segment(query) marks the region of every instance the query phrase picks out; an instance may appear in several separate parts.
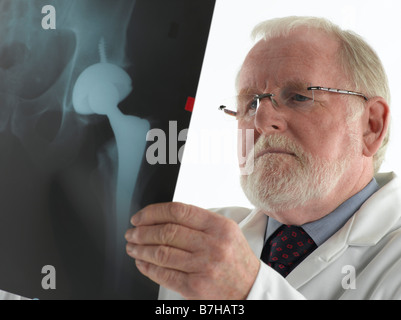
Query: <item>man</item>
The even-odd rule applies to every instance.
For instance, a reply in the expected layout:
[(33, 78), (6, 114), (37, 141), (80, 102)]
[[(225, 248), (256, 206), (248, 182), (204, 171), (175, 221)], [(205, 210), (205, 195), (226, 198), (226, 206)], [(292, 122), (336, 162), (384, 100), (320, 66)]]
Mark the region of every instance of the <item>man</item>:
[(255, 206), (253, 211), (237, 208), (224, 208), (214, 212), (180, 203), (167, 203), (148, 206), (133, 216), (131, 221), (135, 228), (126, 231), (127, 253), (135, 259), (137, 267), (142, 273), (161, 285), (160, 298), (214, 299), (401, 299), (401, 191), (398, 178), (393, 174), (377, 174), (388, 141), (389, 113), (389, 93), (386, 77), (379, 59), (374, 52), (359, 36), (341, 29), (324, 19), (300, 17), (287, 17), (268, 21), (256, 26), (255, 33), (260, 39), (247, 55), (237, 79), (238, 100), (236, 106), (225, 106), (228, 116), (236, 115), (239, 129), (254, 130), (253, 142), (244, 134), (239, 144), (254, 143), (254, 149), (246, 155), (245, 175), (241, 176), (241, 184), (246, 195)]

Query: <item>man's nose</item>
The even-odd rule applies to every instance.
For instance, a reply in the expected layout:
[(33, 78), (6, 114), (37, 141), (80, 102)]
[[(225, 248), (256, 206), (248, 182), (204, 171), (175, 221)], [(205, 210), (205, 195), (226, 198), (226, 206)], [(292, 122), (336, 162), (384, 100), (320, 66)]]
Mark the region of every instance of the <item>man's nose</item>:
[(278, 133), (285, 131), (287, 128), (287, 122), (283, 112), (282, 107), (274, 103), (270, 98), (265, 98), (267, 99), (262, 99), (255, 115), (255, 127), (257, 131), (261, 134), (265, 134)]

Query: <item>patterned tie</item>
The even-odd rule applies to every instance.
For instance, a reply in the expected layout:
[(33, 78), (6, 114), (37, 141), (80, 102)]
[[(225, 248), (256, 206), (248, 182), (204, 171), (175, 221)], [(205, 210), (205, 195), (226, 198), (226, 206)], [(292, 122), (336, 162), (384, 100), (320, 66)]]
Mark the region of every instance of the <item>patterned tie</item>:
[(301, 227), (295, 226), (283, 225), (269, 238), (264, 247), (260, 258), (271, 267), (280, 273), (284, 278), (304, 259), (317, 247), (315, 243), (312, 239)]

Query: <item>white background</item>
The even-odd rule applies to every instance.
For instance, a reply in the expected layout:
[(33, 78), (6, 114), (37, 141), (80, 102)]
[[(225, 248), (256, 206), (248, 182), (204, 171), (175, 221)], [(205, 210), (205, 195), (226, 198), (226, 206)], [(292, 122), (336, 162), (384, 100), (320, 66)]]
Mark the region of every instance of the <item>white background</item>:
[(384, 64), (389, 80), (392, 97), (391, 105), (392, 111), (392, 124), (391, 139), (386, 159), (380, 171), (390, 171), (401, 172), (401, 152), (399, 147), (401, 139), (401, 111), (400, 106), (401, 64), (400, 60), (401, 38), (399, 34), (401, 27), (401, 0), (335, 0), (331, 1), (313, 0), (217, 0), (193, 113), (176, 190), (174, 200), (208, 208), (227, 206), (251, 206), (243, 194), (239, 182), (239, 171), (237, 167), (236, 146), (236, 123), (229, 121), (218, 110), (218, 106), (227, 98), (235, 95), (234, 84), (237, 73), (248, 51), (253, 45), (250, 36), (252, 29), (257, 23), (272, 18), (293, 15), (326, 17), (343, 28), (353, 30), (362, 36), (376, 51)]

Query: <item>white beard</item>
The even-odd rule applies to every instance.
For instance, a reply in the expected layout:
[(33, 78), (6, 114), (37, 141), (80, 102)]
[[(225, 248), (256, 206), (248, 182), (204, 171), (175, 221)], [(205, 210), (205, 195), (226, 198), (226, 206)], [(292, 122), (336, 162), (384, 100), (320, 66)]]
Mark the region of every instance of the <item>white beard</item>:
[[(279, 135), (272, 135), (267, 137), (261, 136), (256, 143), (253, 151), (250, 152), (245, 166), (250, 168), (250, 175), (241, 175), (241, 185), (244, 192), (248, 199), (255, 207), (271, 213), (276, 213), (296, 208), (303, 205), (310, 200), (315, 199), (320, 199), (328, 195), (335, 187), (348, 166), (350, 162), (352, 151), (342, 158), (335, 161), (326, 161), (323, 159), (315, 158), (306, 153), (286, 137)], [(255, 159), (255, 155), (269, 147), (274, 148), (281, 148), (295, 154), (295, 156), (283, 154), (267, 154)]]

